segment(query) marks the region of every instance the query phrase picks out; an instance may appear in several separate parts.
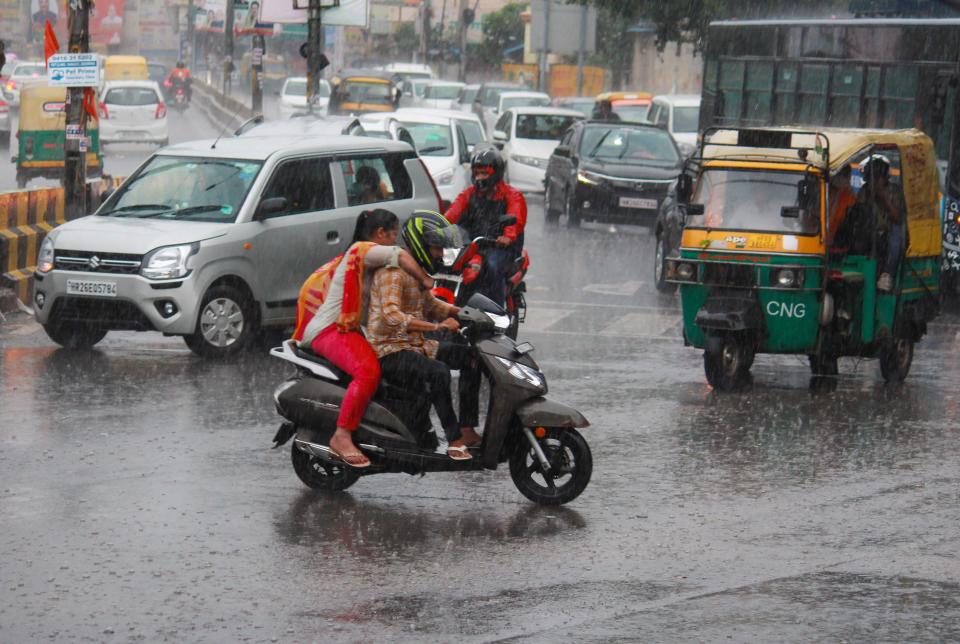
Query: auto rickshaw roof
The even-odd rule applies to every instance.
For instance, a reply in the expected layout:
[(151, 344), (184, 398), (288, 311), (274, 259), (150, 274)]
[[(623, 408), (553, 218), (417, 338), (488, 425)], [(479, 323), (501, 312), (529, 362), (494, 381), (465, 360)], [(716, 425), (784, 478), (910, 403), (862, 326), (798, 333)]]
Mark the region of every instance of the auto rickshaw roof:
[(396, 74), (392, 74), (387, 72), (376, 70), (354, 69), (347, 69), (339, 72), (332, 77), (330, 81), (337, 82), (346, 81), (384, 83), (394, 83), (393, 79)]
[(642, 100), (651, 101), (653, 97), (652, 93), (636, 91), (638, 92), (630, 92), (617, 91), (613, 92), (606, 92), (596, 95), (595, 100), (597, 102), (604, 100), (608, 100), (612, 102), (628, 100)]
[[(855, 155), (871, 145), (913, 145), (930, 141), (926, 134), (916, 129), (901, 129), (897, 130), (836, 128), (801, 129), (785, 127), (767, 128), (724, 128), (720, 127), (706, 133), (707, 139), (702, 156), (703, 162), (753, 162), (810, 165), (823, 170), (828, 153), (830, 174), (836, 172), (849, 162)], [(745, 140), (761, 141), (766, 138), (781, 141), (776, 144), (738, 145)], [(801, 150), (805, 150), (806, 158), (801, 157)]]

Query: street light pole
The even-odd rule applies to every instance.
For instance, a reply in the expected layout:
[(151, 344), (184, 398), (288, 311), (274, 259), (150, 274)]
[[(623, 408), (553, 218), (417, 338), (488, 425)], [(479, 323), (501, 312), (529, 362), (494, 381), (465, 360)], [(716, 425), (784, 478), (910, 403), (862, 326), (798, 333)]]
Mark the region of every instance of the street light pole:
[(320, 75), (324, 67), (323, 46), (322, 8), (321, 0), (309, 0), (308, 9), (307, 75), (307, 100), (308, 110), (312, 113), (318, 97)]
[[(66, 115), (66, 126), (64, 146), (64, 171), (63, 180), (65, 213), (69, 219), (85, 215), (87, 206), (86, 181), (86, 152), (84, 142), (86, 134), (86, 114), (83, 103), (84, 87), (68, 87), (65, 107)], [(68, 22), (69, 30), (68, 52), (73, 53), (87, 53), (89, 49), (89, 0), (74, 0), (70, 5)]]
[(223, 66), (224, 70), (223, 85), (223, 95), (229, 95), (231, 88), (231, 75), (233, 68), (234, 38), (234, 27), (235, 13), (233, 0), (227, 0), (224, 27), (224, 61)]

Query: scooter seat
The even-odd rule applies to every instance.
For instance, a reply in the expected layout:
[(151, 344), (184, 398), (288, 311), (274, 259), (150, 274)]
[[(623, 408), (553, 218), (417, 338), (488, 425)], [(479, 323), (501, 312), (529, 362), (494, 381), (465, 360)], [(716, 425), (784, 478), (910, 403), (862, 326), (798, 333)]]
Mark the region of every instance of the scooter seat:
[(294, 345), (294, 350), (296, 355), (301, 358), (318, 364), (330, 370), (341, 380), (349, 382), (352, 378), (348, 373), (339, 368), (327, 359), (322, 357), (311, 351)]
[[(377, 397), (384, 397), (401, 400), (410, 397), (425, 396), (425, 388), (414, 383), (392, 382), (382, 378), (377, 393)], [(352, 380), (352, 376), (335, 365), (327, 359), (307, 349), (295, 346), (294, 349), (297, 356), (323, 366), (333, 372), (339, 380), (347, 384)]]

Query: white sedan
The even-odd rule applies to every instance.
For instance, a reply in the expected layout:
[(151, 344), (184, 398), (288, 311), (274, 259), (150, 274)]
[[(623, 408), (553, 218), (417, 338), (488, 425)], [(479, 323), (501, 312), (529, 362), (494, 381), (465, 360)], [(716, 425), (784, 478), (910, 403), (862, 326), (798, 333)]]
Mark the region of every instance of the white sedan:
[(140, 142), (167, 145), (169, 137), (167, 108), (161, 97), (161, 90), (155, 81), (143, 81), (124, 80), (106, 82), (101, 93), (99, 130), (101, 143), (126, 142)]
[(455, 105), (465, 84), (461, 82), (451, 81), (442, 81), (434, 80), (425, 85), (423, 96), (420, 102), (420, 106), (428, 108), (443, 109), (448, 110), (455, 109)]
[(0, 88), (1, 97), (11, 106), (19, 106), (21, 89), (26, 86), (35, 85), (47, 85), (48, 81), (45, 62), (37, 62), (19, 61), (14, 64), (12, 71)]
[(427, 114), (418, 114), (412, 111), (406, 112), (398, 112), (397, 117), (413, 138), (417, 153), (426, 166), (438, 189), (442, 200), (451, 201), (466, 188), (470, 181), (469, 164), (469, 153), (463, 131), (456, 119), (446, 116), (439, 116)]
[(560, 140), (574, 123), (584, 119), (584, 115), (576, 110), (558, 108), (525, 106), (507, 109), (497, 121), (493, 135), (494, 144), (501, 149), (506, 163), (506, 181), (517, 189), (526, 192), (543, 192), (546, 169), (549, 159)]
[[(306, 94), (307, 86), (307, 77), (290, 77), (285, 80), (280, 93), (279, 110), (281, 118), (287, 119), (299, 112), (306, 112), (307, 102)], [(318, 95), (316, 106), (318, 112), (322, 115), (326, 114), (331, 92), (330, 83), (322, 78), (319, 82)]]
[(472, 152), (476, 145), (488, 141), (487, 133), (481, 120), (476, 114), (453, 109), (448, 110), (428, 108), (401, 108), (397, 110), (397, 116), (408, 115), (426, 115), (453, 118), (462, 130), (467, 143), (468, 151)]

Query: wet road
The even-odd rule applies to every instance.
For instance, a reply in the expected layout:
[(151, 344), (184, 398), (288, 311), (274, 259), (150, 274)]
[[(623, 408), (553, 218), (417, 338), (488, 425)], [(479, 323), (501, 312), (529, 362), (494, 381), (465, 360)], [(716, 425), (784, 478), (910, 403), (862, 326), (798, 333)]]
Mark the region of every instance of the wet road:
[(646, 235), (544, 229), (541, 202), (533, 199), (527, 239), (533, 258), (529, 318), (520, 335), (533, 343), (554, 397), (580, 408), (594, 424), (584, 432), (594, 452), (594, 478), (582, 496), (564, 508), (537, 508), (515, 490), (505, 469), (473, 474), (385, 475), (366, 478), (339, 496), (321, 496), (304, 488), (292, 471), (288, 448), (268, 449), (278, 422), (269, 394), (288, 371), (257, 349), (233, 363), (208, 363), (193, 357), (180, 340), (151, 334), (114, 333), (90, 353), (59, 351), (28, 318), (16, 315), (0, 326), (0, 629), (3, 641), (454, 641), (957, 641), (960, 637), (958, 502), (960, 495), (960, 367), (960, 319), (955, 312), (940, 317), (918, 348), (911, 375), (902, 387), (885, 387), (874, 361), (842, 360), (836, 391), (812, 393), (804, 359), (760, 356), (753, 369), (753, 385), (741, 393), (717, 397), (705, 384), (700, 353), (681, 346), (676, 298), (657, 295), (649, 284), (652, 243)]

